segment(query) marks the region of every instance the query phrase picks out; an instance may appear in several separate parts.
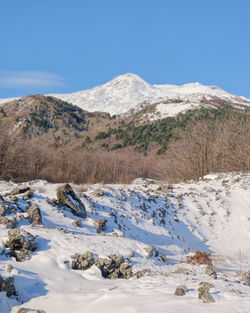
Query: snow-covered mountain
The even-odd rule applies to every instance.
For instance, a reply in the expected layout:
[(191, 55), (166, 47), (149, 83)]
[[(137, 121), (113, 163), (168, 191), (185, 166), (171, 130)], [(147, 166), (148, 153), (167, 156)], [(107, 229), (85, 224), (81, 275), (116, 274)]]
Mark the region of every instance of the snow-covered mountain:
[[(84, 110), (91, 112), (98, 111), (110, 113), (112, 115), (130, 115), (156, 102), (157, 104), (154, 114), (151, 118), (158, 118), (176, 114), (185, 110), (202, 105), (209, 105), (216, 106), (216, 103), (222, 103), (242, 108), (250, 108), (250, 100), (246, 98), (233, 95), (216, 86), (206, 86), (199, 83), (190, 83), (179, 86), (166, 84), (160, 85), (151, 85), (135, 74), (128, 73), (119, 76), (104, 84), (90, 89), (72, 93), (64, 94), (50, 94), (53, 96), (78, 106)], [(0, 99), (0, 104), (9, 101), (14, 99)]]
[[(249, 269), (250, 251), (249, 174), (209, 174), (202, 180), (174, 185), (143, 179), (137, 179), (129, 185), (75, 185), (74, 190), (68, 191), (67, 205), (60, 200), (56, 191), (58, 184), (52, 184), (45, 181), (35, 181), (18, 185), (11, 182), (0, 182), (0, 313), (68, 312), (79, 313), (83, 312), (100, 313), (119, 312), (150, 313), (154, 312), (169, 313), (176, 311), (181, 313), (192, 312), (197, 313), (211, 311), (215, 313), (248, 312), (250, 304), (250, 272), (246, 273)], [(187, 264), (186, 257), (196, 249), (210, 254), (214, 267)], [(186, 291), (182, 297), (174, 295), (177, 285), (185, 285)], [(200, 297), (201, 282), (205, 283), (209, 290), (204, 298)], [(79, 211), (72, 210), (72, 206), (78, 206), (81, 201), (81, 209), (86, 208), (84, 216), (79, 216)], [(124, 273), (124, 270), (132, 271), (127, 279), (114, 275)], [(40, 309), (45, 311), (19, 311), (20, 308)], [(113, 279), (104, 275), (113, 272)], [(217, 303), (203, 303), (207, 299)], [(105, 271), (102, 265), (105, 261), (107, 267)]]
[[(91, 89), (68, 94), (54, 94), (54, 96), (61, 99), (76, 105), (83, 109), (91, 112), (96, 111), (101, 111), (109, 113), (112, 115), (120, 115), (126, 113), (132, 114), (137, 111), (157, 101), (161, 103), (155, 110), (166, 115), (174, 115), (191, 107), (201, 105), (204, 98), (208, 100), (216, 98), (240, 106), (250, 106), (250, 102), (247, 98), (235, 96), (230, 94), (216, 86), (207, 86), (197, 83), (193, 83), (185, 84), (181, 86), (164, 84), (165, 85), (151, 85), (135, 74), (129, 73), (119, 76), (104, 84)], [(182, 100), (183, 104), (175, 103)]]

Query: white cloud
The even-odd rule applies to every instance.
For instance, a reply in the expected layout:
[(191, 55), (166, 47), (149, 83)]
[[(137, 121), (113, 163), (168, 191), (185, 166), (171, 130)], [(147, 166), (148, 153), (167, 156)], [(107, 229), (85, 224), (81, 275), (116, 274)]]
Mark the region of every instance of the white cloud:
[(0, 88), (19, 89), (38, 88), (61, 87), (65, 85), (62, 77), (58, 75), (52, 73), (40, 71), (0, 71)]

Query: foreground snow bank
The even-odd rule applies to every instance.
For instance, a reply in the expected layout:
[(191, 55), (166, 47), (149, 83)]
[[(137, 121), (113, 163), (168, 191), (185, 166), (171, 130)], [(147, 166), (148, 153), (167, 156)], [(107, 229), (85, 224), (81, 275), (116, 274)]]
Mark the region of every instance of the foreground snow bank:
[[(36, 181), (23, 184), (32, 188), (33, 196), (28, 199), (21, 194), (13, 196), (9, 192), (17, 185), (10, 182), (0, 182), (0, 192), (5, 210), (4, 217), (8, 219), (8, 224), (20, 229), (22, 233), (28, 232), (34, 236), (37, 248), (25, 262), (18, 262), (13, 258), (6, 256), (5, 245), (8, 239), (8, 228), (4, 224), (0, 224), (0, 276), (14, 276), (16, 296), (7, 297), (4, 291), (0, 293), (0, 313), (16, 313), (21, 305), (26, 308), (41, 309), (49, 313), (107, 312), (114, 311), (123, 313), (130, 312), (194, 312), (236, 312), (247, 312), (250, 305), (250, 289), (244, 282), (241, 272), (249, 269), (250, 257), (250, 221), (249, 174), (212, 174), (197, 182), (182, 183), (171, 186), (166, 184), (143, 179), (138, 179), (129, 185), (95, 185), (73, 186), (75, 192), (86, 208), (87, 218), (75, 216), (70, 208), (55, 201), (58, 184), (51, 184), (44, 181)], [(128, 280), (122, 279), (111, 280), (103, 278), (102, 273), (96, 265), (92, 265), (86, 270), (73, 270), (71, 266), (73, 261), (72, 256), (78, 253), (82, 255), (88, 251), (92, 252), (95, 261), (99, 258), (107, 258), (111, 255), (121, 256), (131, 264), (134, 276)], [(195, 250), (211, 253), (218, 279), (205, 273), (206, 265), (193, 266), (185, 262), (187, 254)], [(210, 282), (213, 286), (209, 291), (216, 302), (215, 304), (204, 304), (198, 297), (199, 284), (203, 281)], [(28, 208), (35, 203), (40, 211), (43, 225), (32, 225), (27, 214)], [(182, 298), (174, 295), (177, 285), (186, 285), (187, 292)], [(105, 220), (102, 231), (96, 232), (96, 220)]]

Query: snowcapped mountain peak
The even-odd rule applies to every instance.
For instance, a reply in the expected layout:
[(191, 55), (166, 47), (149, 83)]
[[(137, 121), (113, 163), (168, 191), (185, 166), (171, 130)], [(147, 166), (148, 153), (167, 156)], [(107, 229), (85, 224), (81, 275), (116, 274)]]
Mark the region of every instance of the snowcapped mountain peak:
[[(101, 111), (110, 113), (112, 115), (120, 115), (126, 113), (131, 114), (141, 108), (148, 105), (163, 99), (166, 101), (173, 100), (182, 100), (189, 103), (189, 105), (181, 105), (175, 104), (175, 110), (170, 110), (169, 115), (175, 114), (193, 106), (202, 105), (202, 99), (219, 98), (225, 101), (249, 106), (250, 102), (248, 99), (232, 95), (216, 86), (207, 86), (203, 85), (198, 82), (184, 84), (179, 86), (177, 85), (164, 84), (158, 85), (151, 85), (136, 74), (130, 73), (126, 73), (112, 79), (112, 80), (104, 84), (91, 89), (73, 93), (71, 94), (55, 94), (54, 96), (74, 104), (88, 111)], [(166, 114), (168, 115), (168, 108), (165, 104), (161, 106)]]
[[(111, 115), (132, 114), (145, 107), (156, 102), (162, 101), (162, 105), (158, 106), (157, 112), (161, 114), (156, 118), (172, 115), (184, 111), (193, 107), (204, 105), (204, 100), (208, 105), (212, 99), (213, 105), (215, 101), (238, 107), (246, 108), (250, 108), (250, 100), (246, 98), (235, 96), (214, 85), (208, 86), (203, 85), (198, 82), (188, 83), (182, 85), (158, 84), (151, 85), (136, 74), (130, 73), (126, 73), (115, 77), (105, 84), (89, 89), (67, 94), (50, 94), (53, 96), (78, 106), (84, 110), (91, 112), (100, 111), (110, 113)], [(0, 103), (8, 102), (9, 99), (2, 99)], [(171, 108), (171, 100), (174, 108)]]
[(119, 90), (123, 92), (133, 92), (131, 91), (138, 92), (146, 92), (147, 88), (152, 88), (152, 86), (137, 75), (132, 73), (127, 73), (116, 77), (110, 81), (103, 85), (103, 87), (112, 88)]

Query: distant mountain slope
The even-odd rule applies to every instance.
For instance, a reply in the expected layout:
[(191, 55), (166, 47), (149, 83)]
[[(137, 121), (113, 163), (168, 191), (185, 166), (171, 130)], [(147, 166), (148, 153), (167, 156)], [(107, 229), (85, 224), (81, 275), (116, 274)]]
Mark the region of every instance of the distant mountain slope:
[(220, 102), (223, 101), (234, 106), (250, 106), (250, 100), (245, 98), (232, 95), (216, 86), (205, 86), (198, 83), (191, 83), (180, 86), (172, 85), (151, 85), (135, 74), (129, 73), (117, 77), (103, 85), (98, 86), (94, 88), (69, 94), (56, 94), (53, 96), (76, 105), (87, 111), (100, 111), (109, 113), (112, 115), (118, 115), (126, 113), (132, 114), (137, 111), (151, 104), (157, 100), (162, 103), (157, 108), (159, 115), (172, 116), (192, 107), (201, 105), (215, 99)]
[[(224, 104), (240, 108), (250, 108), (250, 100), (246, 98), (237, 96), (230, 94), (216, 86), (207, 86), (197, 83), (190, 83), (179, 86), (166, 84), (160, 85), (151, 85), (135, 74), (128, 73), (119, 76), (104, 84), (87, 90), (66, 94), (53, 94), (51, 95), (78, 106), (84, 110), (91, 112), (99, 111), (109, 113), (112, 115), (130, 115), (156, 102), (158, 102), (153, 115), (149, 116), (149, 119), (157, 119), (168, 116), (173, 116), (188, 109), (199, 106), (218, 106), (217, 104)], [(14, 99), (0, 99), (0, 104), (7, 102)]]

